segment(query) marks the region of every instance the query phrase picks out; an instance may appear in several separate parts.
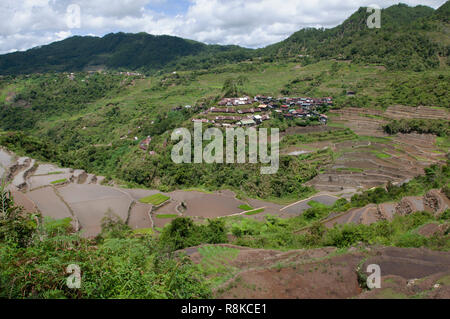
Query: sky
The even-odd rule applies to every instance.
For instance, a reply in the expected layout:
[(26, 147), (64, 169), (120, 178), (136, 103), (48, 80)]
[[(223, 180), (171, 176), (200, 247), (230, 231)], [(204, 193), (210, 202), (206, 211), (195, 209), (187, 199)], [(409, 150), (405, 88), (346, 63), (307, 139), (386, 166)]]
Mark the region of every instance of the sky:
[[(258, 48), (281, 41), (302, 28), (309, 27), (333, 27), (341, 23), (360, 7), (377, 5), (383, 8), (399, 3), (391, 0), (228, 0), (0, 0), (0, 54), (25, 50), (77, 35), (103, 36), (112, 32), (145, 32), (156, 35), (167, 34), (195, 40), (210, 44), (233, 44), (251, 48)], [(403, 0), (401, 2), (413, 6), (421, 4), (436, 8), (444, 4), (446, 0)]]

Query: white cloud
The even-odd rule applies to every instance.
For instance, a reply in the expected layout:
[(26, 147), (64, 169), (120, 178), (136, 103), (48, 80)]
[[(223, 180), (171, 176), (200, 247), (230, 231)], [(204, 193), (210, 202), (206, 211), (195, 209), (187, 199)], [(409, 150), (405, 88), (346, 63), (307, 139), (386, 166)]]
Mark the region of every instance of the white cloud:
[[(139, 32), (143, 31), (153, 34), (164, 34), (175, 35), (208, 43), (233, 44), (249, 47), (261, 47), (284, 39), (294, 32), (305, 27), (331, 27), (340, 23), (360, 7), (376, 3), (382, 7), (386, 7), (398, 2), (390, 0), (307, 0), (190, 0), (190, 6), (186, 12), (181, 12), (174, 16), (158, 13), (147, 9), (149, 4), (161, 3), (174, 0), (29, 0), (22, 1), (10, 0), (2, 0), (0, 4), (0, 53), (26, 49), (66, 38), (74, 34), (94, 34), (100, 36), (110, 32)], [(72, 30), (67, 26), (66, 11), (68, 5), (77, 3), (81, 9), (81, 28)], [(436, 8), (443, 4), (445, 0), (404, 0), (400, 2), (412, 5), (424, 4)]]

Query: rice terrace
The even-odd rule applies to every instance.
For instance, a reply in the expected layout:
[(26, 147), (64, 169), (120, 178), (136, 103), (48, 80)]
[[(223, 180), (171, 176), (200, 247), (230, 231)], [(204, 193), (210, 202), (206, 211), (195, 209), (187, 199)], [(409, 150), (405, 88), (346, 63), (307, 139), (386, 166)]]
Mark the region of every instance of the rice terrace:
[[(319, 299), (450, 299), (450, 148), (449, 1), (423, 1), (425, 5), (411, 6), (409, 1), (380, 9), (361, 6), (341, 17), (336, 26), (318, 29), (296, 24), (297, 33), (283, 35), (279, 42), (254, 44), (241, 34), (219, 40), (200, 37), (189, 24), (176, 36), (118, 32), (94, 36), (71, 35), (34, 48), (24, 43), (21, 50), (4, 45), (0, 34), (0, 277), (0, 299), (213, 299), (218, 300)], [(232, 14), (237, 7), (248, 13), (246, 5), (217, 3), (217, 11)], [(182, 24), (183, 17), (195, 14), (199, 1), (190, 1), (186, 12), (173, 19)], [(91, 34), (83, 26), (83, 6), (80, 6), (81, 28), (69, 28), (70, 34)], [(371, 13), (383, 17), (379, 28), (366, 21)], [(148, 6), (136, 5), (144, 16), (149, 15)], [(185, 310), (200, 309), (193, 300)], [(76, 20), (76, 6), (66, 10)], [(262, 39), (277, 39), (267, 33)], [(41, 7), (34, 5), (36, 16)], [(123, 12), (125, 4), (116, 4)], [(229, 42), (234, 38), (241, 46)], [(219, 308), (204, 309), (211, 313)]]

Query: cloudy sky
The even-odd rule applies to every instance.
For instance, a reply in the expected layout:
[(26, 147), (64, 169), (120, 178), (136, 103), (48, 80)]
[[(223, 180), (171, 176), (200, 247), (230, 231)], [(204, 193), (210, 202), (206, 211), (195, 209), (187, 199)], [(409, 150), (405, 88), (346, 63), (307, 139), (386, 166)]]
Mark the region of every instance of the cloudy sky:
[[(375, 4), (383, 8), (399, 2), (392, 0), (214, 0), (0, 0), (0, 53), (4, 53), (27, 49), (76, 35), (89, 35), (102, 36), (111, 32), (145, 32), (153, 34), (162, 34), (175, 35), (208, 43), (227, 44), (235, 44), (251, 48), (261, 47), (284, 39), (294, 32), (304, 27), (333, 27), (340, 23), (360, 7)], [(412, 5), (422, 4), (436, 8), (443, 4), (446, 0), (404, 0), (400, 2)]]

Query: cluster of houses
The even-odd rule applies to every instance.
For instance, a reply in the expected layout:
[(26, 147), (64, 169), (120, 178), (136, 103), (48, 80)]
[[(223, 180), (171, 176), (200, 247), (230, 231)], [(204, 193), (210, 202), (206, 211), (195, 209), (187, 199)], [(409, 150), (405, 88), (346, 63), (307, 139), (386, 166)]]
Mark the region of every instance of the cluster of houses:
[[(218, 102), (218, 107), (212, 107), (201, 114), (215, 113), (226, 114), (231, 114), (230, 116), (226, 115), (216, 116), (215, 119), (208, 119), (204, 118), (191, 120), (194, 122), (207, 123), (214, 123), (218, 126), (252, 126), (261, 124), (262, 122), (270, 119), (269, 114), (273, 112), (278, 113), (288, 119), (299, 118), (305, 119), (312, 118), (318, 118), (322, 124), (327, 124), (329, 118), (318, 111), (318, 106), (329, 106), (333, 105), (333, 99), (330, 97), (321, 98), (299, 97), (290, 97), (276, 98), (258, 95), (254, 99), (247, 96), (239, 98), (225, 98)], [(247, 109), (237, 108), (246, 105), (253, 105), (253, 107)], [(239, 117), (234, 115), (248, 115), (245, 117)]]
[(203, 118), (201, 119), (192, 119), (192, 122), (197, 123), (212, 123), (218, 126), (226, 127), (241, 126), (245, 127), (249, 126), (253, 126), (261, 124), (262, 122), (270, 119), (270, 116), (267, 114), (263, 115), (255, 115), (246, 117), (234, 116), (217, 116), (211, 120)]
[(320, 106), (329, 106), (333, 105), (333, 101), (332, 97), (319, 98), (301, 97), (296, 97), (294, 98), (290, 97), (276, 98), (264, 96), (256, 96), (255, 99), (257, 102), (262, 103), (258, 108), (268, 108), (273, 110), (274, 112), (282, 114), (286, 118), (298, 118), (307, 119), (313, 117), (317, 117), (322, 124), (327, 124), (328, 120), (327, 116), (318, 112), (317, 109)]
[[(212, 119), (204, 118), (194, 118), (191, 122), (198, 123), (211, 123), (223, 127), (237, 127), (235, 126), (247, 127), (259, 125), (265, 121), (270, 120), (270, 113), (274, 112), (278, 113), (286, 118), (298, 118), (307, 119), (313, 117), (318, 118), (322, 124), (327, 124), (328, 120), (327, 116), (318, 112), (318, 106), (329, 106), (333, 105), (333, 100), (331, 97), (319, 98), (299, 97), (293, 98), (290, 97), (276, 98), (257, 95), (254, 99), (248, 97), (223, 99), (218, 103), (220, 107), (212, 107), (201, 114), (216, 113), (221, 113)], [(149, 136), (140, 142), (139, 148), (145, 151), (148, 151), (152, 138)], [(235, 108), (236, 106), (253, 105), (259, 104), (248, 109)], [(184, 108), (189, 109), (194, 108), (187, 104)], [(184, 107), (180, 106), (172, 110), (180, 110)], [(155, 155), (155, 151), (150, 151), (149, 155)], [(230, 115), (222, 115), (224, 114), (232, 114)]]
[(251, 114), (258, 113), (263, 111), (263, 109), (259, 107), (255, 108), (245, 109), (238, 109), (238, 110), (231, 108), (217, 108), (213, 107), (208, 110), (212, 113), (231, 113), (236, 114), (234, 113), (241, 114)]
[(237, 106), (250, 105), (256, 102), (255, 99), (251, 99), (250, 97), (246, 96), (245, 97), (237, 98), (225, 98), (220, 101), (219, 101), (218, 105), (221, 106)]
[(137, 72), (132, 72), (126, 71), (128, 72), (119, 72), (120, 75), (133, 76), (142, 76), (142, 74)]
[(281, 105), (287, 107), (301, 107), (306, 109), (323, 105), (333, 105), (333, 98), (331, 97), (320, 98), (300, 97), (291, 98), (291, 97), (276, 98), (264, 96), (256, 96), (255, 101), (263, 104), (270, 108), (276, 108)]

